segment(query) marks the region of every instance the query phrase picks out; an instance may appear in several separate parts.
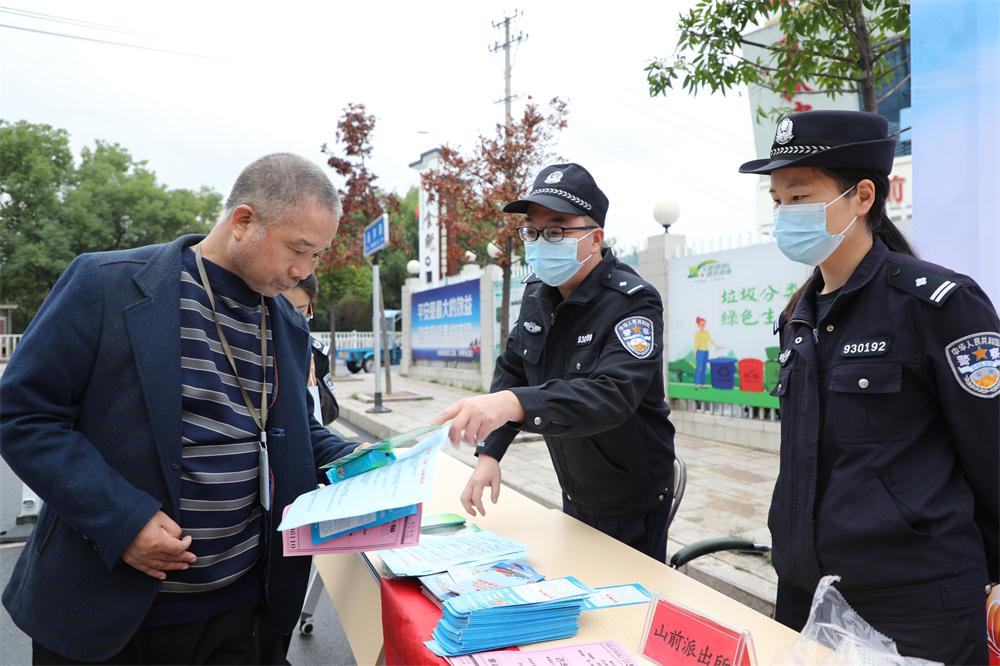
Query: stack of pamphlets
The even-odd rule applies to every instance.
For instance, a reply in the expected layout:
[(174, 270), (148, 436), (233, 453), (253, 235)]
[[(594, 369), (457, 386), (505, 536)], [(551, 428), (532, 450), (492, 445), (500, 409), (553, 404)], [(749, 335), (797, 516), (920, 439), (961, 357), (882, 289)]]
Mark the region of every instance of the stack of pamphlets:
[(543, 580), (545, 577), (523, 560), (497, 562), (491, 565), (453, 568), (441, 573), (420, 577), (424, 594), (439, 607), (443, 609), (443, 602), (459, 595), (482, 590), (516, 586)]
[(422, 576), (442, 572), (456, 567), (492, 564), (505, 559), (516, 560), (525, 558), (527, 548), (522, 544), (485, 530), (459, 536), (445, 537), (425, 540), (420, 545), (410, 548), (386, 550), (379, 554), (387, 574), (393, 577)]
[(444, 602), (443, 616), (433, 631), (432, 640), (424, 644), (436, 655), (446, 657), (575, 636), (579, 628), (578, 621), (583, 602), (593, 591), (574, 578), (568, 577), (517, 586), (473, 592), (449, 599)]

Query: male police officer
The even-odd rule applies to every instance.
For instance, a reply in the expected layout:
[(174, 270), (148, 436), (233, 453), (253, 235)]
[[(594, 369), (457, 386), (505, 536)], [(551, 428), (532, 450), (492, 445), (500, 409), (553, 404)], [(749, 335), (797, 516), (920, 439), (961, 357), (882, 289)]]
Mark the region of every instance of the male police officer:
[(478, 445), (478, 463), (461, 497), (468, 513), (484, 512), (481, 496), (488, 485), (493, 503), (498, 500), (500, 485), (499, 461), (519, 430), (543, 434), (563, 491), (563, 511), (661, 561), (665, 561), (668, 516), (672, 493), (674, 429), (668, 418), (661, 364), (663, 324), (661, 299), (656, 291), (602, 245), (608, 200), (587, 171), (577, 164), (556, 164), (541, 170), (528, 197), (509, 203), (503, 212), (526, 214), (525, 225), (517, 229), (525, 245), (525, 259), (534, 272), (527, 279), (519, 320), (497, 362), (490, 394), (461, 400), (440, 414), (435, 422), (451, 420), (450, 439)]

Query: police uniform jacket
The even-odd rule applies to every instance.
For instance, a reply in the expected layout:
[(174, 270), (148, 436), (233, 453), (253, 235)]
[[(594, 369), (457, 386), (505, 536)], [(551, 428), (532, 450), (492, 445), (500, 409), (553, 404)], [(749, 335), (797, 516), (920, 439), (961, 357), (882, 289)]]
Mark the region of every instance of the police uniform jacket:
[(324, 425), (328, 425), (337, 419), (339, 415), (339, 406), (333, 393), (335, 386), (330, 373), (331, 360), (329, 356), (330, 347), (315, 337), (311, 337), (312, 347), (312, 356), (320, 401), (322, 419)]
[(816, 321), (812, 297), (823, 285), (818, 269), (808, 282), (792, 315), (779, 319), (782, 369), (774, 394), (781, 398), (781, 464), (768, 520), (773, 540), (773, 561), (780, 580), (811, 592), (823, 574), (840, 575), (842, 590), (929, 590), (946, 609), (980, 605), (987, 578), (998, 580), (998, 449), (1000, 445), (1000, 384), (996, 384), (1000, 355), (1000, 326), (992, 304), (971, 278), (890, 250), (877, 238), (822, 321)]
[(557, 291), (532, 275), (527, 279), (518, 322), (508, 339), (506, 350), (497, 360), (491, 391), (512, 390), (526, 412), (523, 424), (508, 424), (491, 434), (479, 450), (499, 460), (519, 430), (543, 434), (566, 500), (593, 517), (640, 515), (671, 499), (674, 455), (674, 429), (669, 420), (662, 373), (663, 319), (659, 294), (630, 268), (616, 259), (611, 250), (605, 250), (601, 262), (565, 301)]

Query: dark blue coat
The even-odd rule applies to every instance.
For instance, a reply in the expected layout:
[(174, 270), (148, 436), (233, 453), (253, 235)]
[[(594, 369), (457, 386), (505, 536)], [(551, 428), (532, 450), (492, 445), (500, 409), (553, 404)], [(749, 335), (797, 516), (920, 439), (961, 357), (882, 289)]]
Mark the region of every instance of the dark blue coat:
[[(0, 451), (14, 472), (45, 501), (38, 524), (18, 561), (2, 601), (17, 625), (35, 640), (58, 653), (76, 660), (105, 660), (119, 652), (140, 627), (158, 591), (159, 582), (119, 560), (125, 548), (158, 509), (177, 520), (181, 474), (180, 272), (182, 247), (197, 242), (202, 236), (187, 236), (165, 245), (78, 256), (62, 275), (22, 338), (16, 353), (0, 379)], [(291, 632), (303, 601), (310, 559), (281, 557), (281, 538), (274, 530), (283, 507), (318, 484), (317, 466), (353, 450), (356, 444), (344, 442), (317, 423), (305, 388), (309, 369), (310, 340), (303, 318), (282, 298), (269, 298), (277, 371), (277, 397), (268, 419), (270, 462), (275, 481), (265, 566), (266, 614), (277, 631)]]
[[(774, 543), (773, 559), (780, 581), (811, 592), (822, 574), (839, 574), (844, 593), (894, 589), (915, 591), (944, 609), (981, 606), (987, 578), (997, 581), (1000, 516), (1000, 385), (987, 367), (978, 388), (966, 381), (961, 362), (994, 367), (1000, 351), (1000, 324), (989, 300), (971, 278), (893, 251), (877, 239), (823, 320), (816, 321), (813, 297), (803, 297), (790, 317), (781, 317), (782, 368), (775, 394), (781, 398), (781, 462), (768, 522)], [(807, 295), (823, 286), (819, 270), (803, 289)], [(966, 359), (955, 346), (967, 340)]]

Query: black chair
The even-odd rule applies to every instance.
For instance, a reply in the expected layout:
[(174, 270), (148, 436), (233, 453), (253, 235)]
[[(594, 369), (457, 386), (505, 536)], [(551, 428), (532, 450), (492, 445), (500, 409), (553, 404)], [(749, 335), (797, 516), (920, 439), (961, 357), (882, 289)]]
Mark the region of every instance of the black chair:
[[(733, 551), (741, 553), (763, 556), (771, 552), (771, 546), (764, 544), (758, 544), (745, 539), (735, 538), (715, 538), (699, 541), (684, 547), (675, 553), (670, 559), (669, 567), (677, 569), (693, 560), (706, 555), (724, 551)], [(683, 498), (686, 486), (686, 464), (680, 456), (675, 454), (674, 471), (674, 494), (668, 520), (668, 529), (672, 523)]]

